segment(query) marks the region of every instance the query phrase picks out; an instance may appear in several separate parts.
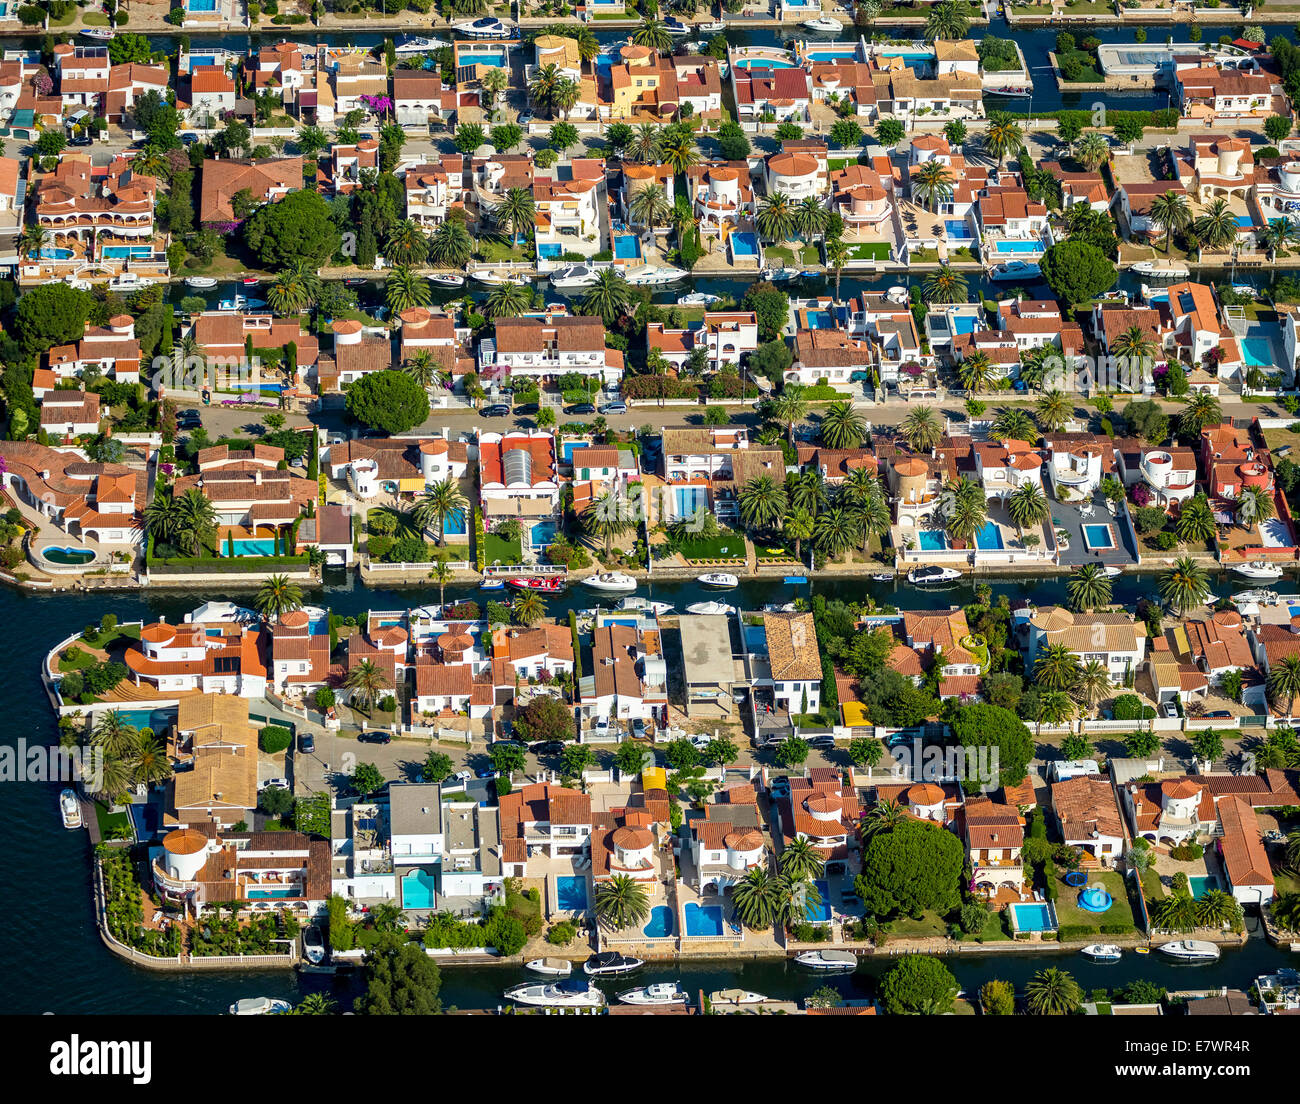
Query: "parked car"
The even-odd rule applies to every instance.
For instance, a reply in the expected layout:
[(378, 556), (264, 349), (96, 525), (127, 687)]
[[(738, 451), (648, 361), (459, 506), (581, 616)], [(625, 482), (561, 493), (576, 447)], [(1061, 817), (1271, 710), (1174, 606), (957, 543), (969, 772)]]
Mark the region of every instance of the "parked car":
[(645, 740), (647, 737), (647, 728), (644, 720), (637, 718), (632, 720), (631, 725), (633, 739), (640, 740)]
[(528, 751), (538, 755), (557, 755), (563, 752), (565, 745), (563, 741), (551, 740), (553, 741), (540, 741), (528, 745)]
[(1207, 719), (1231, 719), (1233, 715), (1229, 710), (1215, 710), (1204, 713), (1203, 717)]
[(521, 127), (521, 128), (526, 127), (532, 122), (533, 116), (531, 110), (525, 110), (520, 112), (517, 118), (517, 125)]
[(309, 733), (304, 733), (298, 736), (297, 748), (299, 752), (309, 754), (314, 752), (314, 736)]
[(807, 741), (810, 748), (821, 750), (833, 750), (835, 745), (833, 737), (826, 735), (822, 735), (808, 738)]
[(491, 768), (485, 768), (476, 771), (476, 777), (482, 780), (493, 779), (500, 776), (501, 773)]
[(601, 717), (595, 721), (593, 728), (593, 735), (598, 738), (608, 738), (610, 726), (608, 717)]
[(92, 138), (86, 135), (71, 137), (66, 144), (70, 147), (84, 147), (91, 146), (93, 142)]
[(200, 412), (192, 408), (187, 408), (177, 412), (177, 422), (178, 428), (185, 429), (193, 429), (200, 428), (202, 423)]
[(1174, 702), (1170, 701), (1160, 705), (1160, 716), (1167, 718), (1176, 718), (1179, 716), (1177, 707)]
[(616, 400), (608, 403), (601, 408), (600, 413), (605, 415), (618, 414), (625, 414), (629, 411), (625, 402), (621, 400)]
[(596, 408), (594, 404), (588, 403), (579, 403), (565, 408), (565, 413), (575, 415), (591, 415), (596, 413)]
[(363, 731), (357, 736), (358, 742), (364, 743), (387, 744), (391, 742), (392, 738), (391, 734), (379, 731)]
[(259, 782), (258, 789), (261, 791), (269, 788), (276, 787), (289, 790), (290, 786), (288, 780), (283, 778), (270, 778)]
[(504, 417), (510, 415), (510, 407), (505, 404), (493, 404), (483, 408), (480, 412), (481, 416), (486, 417)]
[(468, 770), (459, 770), (452, 777), (453, 780), (463, 782), (467, 782), (473, 779), (473, 773)]
[(184, 145), (188, 146), (194, 144), (199, 140), (199, 136), (195, 133), (191, 132), (182, 132), (180, 135), (180, 139)]

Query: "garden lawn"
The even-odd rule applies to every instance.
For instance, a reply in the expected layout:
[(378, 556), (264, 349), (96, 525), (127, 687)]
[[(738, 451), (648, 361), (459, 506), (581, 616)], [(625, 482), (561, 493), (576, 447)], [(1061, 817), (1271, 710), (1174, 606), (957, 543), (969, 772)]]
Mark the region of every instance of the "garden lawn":
[(889, 923), (889, 936), (924, 937), (943, 936), (947, 934), (947, 925), (942, 917), (927, 909), (918, 920), (908, 917), (901, 917)]
[(516, 565), (521, 563), (522, 557), (521, 541), (517, 538), (512, 541), (508, 541), (494, 533), (488, 532), (485, 537), (485, 564), (490, 565), (497, 561), (503, 565)]
[(729, 533), (710, 538), (703, 538), (682, 542), (679, 546), (680, 553), (689, 561), (700, 560), (731, 560), (742, 561), (746, 559), (745, 539), (740, 533)]
[(1004, 921), (1005, 911), (1003, 912), (990, 912), (982, 931), (977, 933), (962, 933), (961, 942), (978, 942), (983, 943), (1001, 941), (1009, 941), (1010, 937), (1005, 929)]
[(877, 261), (888, 261), (890, 254), (890, 249), (887, 243), (881, 242), (861, 243), (850, 247), (850, 255), (853, 259)]
[(120, 832), (125, 832), (129, 837), (130, 827), (129, 816), (124, 812), (111, 813), (104, 803), (96, 801), (94, 807), (101, 839), (113, 838)]
[(1079, 908), (1076, 902), (1083, 887), (1074, 887), (1066, 884), (1063, 875), (1059, 875), (1056, 882), (1057, 898), (1055, 906), (1059, 927), (1086, 926), (1100, 930), (1102, 924), (1110, 925), (1123, 924), (1131, 929), (1136, 927), (1127, 887), (1122, 875), (1113, 871), (1087, 871), (1088, 884), (1101, 883), (1111, 895), (1114, 903), (1106, 913), (1098, 914)]

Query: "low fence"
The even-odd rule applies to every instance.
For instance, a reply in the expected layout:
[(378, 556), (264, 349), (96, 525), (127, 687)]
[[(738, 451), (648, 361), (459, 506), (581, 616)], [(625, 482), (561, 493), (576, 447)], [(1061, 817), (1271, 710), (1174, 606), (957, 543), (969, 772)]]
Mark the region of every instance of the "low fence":
[[(436, 561), (424, 562), (377, 562), (367, 557), (363, 565), (368, 571), (377, 573), (390, 572), (403, 572), (415, 570), (432, 570)], [(446, 561), (447, 567), (455, 571), (467, 571), (474, 570), (474, 565), (468, 561)]]

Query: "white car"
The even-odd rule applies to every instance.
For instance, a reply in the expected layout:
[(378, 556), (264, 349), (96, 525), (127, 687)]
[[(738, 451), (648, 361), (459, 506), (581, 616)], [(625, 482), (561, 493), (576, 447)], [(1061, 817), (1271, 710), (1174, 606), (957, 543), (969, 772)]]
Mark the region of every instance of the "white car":
[(691, 734), (686, 737), (695, 748), (700, 749), (705, 748), (711, 741), (711, 737), (703, 734)]
[(270, 778), (260, 782), (258, 787), (259, 791), (273, 787), (278, 787), (286, 790), (290, 790), (290, 785), (287, 779), (281, 778)]
[(470, 782), (473, 778), (473, 772), (466, 770), (462, 770), (457, 772), (452, 776), (455, 781), (464, 782)]
[(609, 734), (609, 722), (608, 717), (601, 717), (595, 723), (593, 731), (593, 735), (598, 738), (607, 738)]

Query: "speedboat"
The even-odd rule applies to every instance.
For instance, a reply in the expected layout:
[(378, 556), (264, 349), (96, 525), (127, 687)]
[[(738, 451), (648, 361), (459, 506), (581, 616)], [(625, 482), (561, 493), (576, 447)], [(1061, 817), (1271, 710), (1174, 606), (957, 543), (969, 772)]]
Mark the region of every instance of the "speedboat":
[(572, 962), (566, 959), (551, 957), (543, 957), (525, 963), (526, 969), (542, 975), (561, 977), (569, 977), (572, 971)]
[(248, 305), (248, 301), (246, 297), (237, 293), (231, 298), (220, 300), (218, 309), (222, 311), (233, 311), (246, 309)]
[(400, 37), (394, 44), (395, 54), (400, 55), (421, 54), (435, 51), (451, 44), (443, 40), (437, 38), (409, 35)]
[(721, 296), (700, 292), (694, 292), (680, 297), (676, 300), (678, 306), (711, 306), (721, 302)]
[(552, 1007), (600, 1008), (606, 1005), (606, 997), (595, 985), (580, 979), (564, 979), (560, 981), (537, 984), (522, 984), (506, 991), (504, 995), (508, 999), (525, 1005)]
[(641, 286), (665, 284), (676, 282), (687, 277), (689, 273), (682, 269), (671, 266), (649, 266), (626, 276), (627, 282), (635, 286)]
[(104, 28), (85, 28), (79, 32), (82, 36), (101, 41), (111, 41), (115, 36), (115, 30)]
[(1152, 260), (1139, 261), (1132, 266), (1132, 271), (1138, 274), (1177, 279), (1185, 279), (1191, 276), (1190, 268), (1176, 262), (1164, 262)]
[(660, 982), (632, 989), (618, 994), (618, 999), (621, 1003), (635, 1005), (664, 1005), (687, 1004), (690, 1000), (689, 993), (677, 982)]
[(892, 572), (879, 572), (872, 575), (871, 580), (879, 582), (892, 582), (896, 580), (896, 573)]
[(1081, 948), (1080, 953), (1098, 962), (1111, 962), (1120, 961), (1123, 952), (1119, 946), (1107, 944), (1091, 944)]
[(218, 282), (215, 278), (204, 276), (192, 276), (185, 279), (185, 284), (190, 288), (200, 290), (210, 289), (216, 287)]
[(276, 1014), (284, 1014), (290, 1012), (292, 1007), (288, 1001), (263, 997), (241, 998), (229, 1007), (228, 1011), (230, 1015), (241, 1016)]
[(961, 578), (961, 573), (951, 568), (935, 566), (929, 566), (913, 570), (908, 573), (908, 581), (914, 585), (931, 585), (939, 583), (954, 581)]
[(302, 936), (303, 950), (308, 963), (314, 965), (320, 964), (325, 956), (325, 946), (319, 928), (312, 925), (304, 928)]
[(462, 287), (465, 283), (465, 276), (453, 273), (435, 273), (428, 276), (429, 282), (438, 286), (457, 287)]
[(703, 574), (697, 577), (697, 581), (705, 585), (722, 588), (736, 587), (739, 582), (737, 576), (728, 573), (714, 572)]
[(565, 580), (555, 577), (515, 577), (507, 580), (507, 585), (520, 590), (531, 590), (546, 593), (558, 593), (565, 589)]
[(1232, 568), (1233, 572), (1245, 578), (1258, 581), (1273, 581), (1281, 578), (1284, 573), (1281, 567), (1264, 560), (1255, 560), (1245, 564), (1237, 565)]
[(587, 586), (593, 589), (608, 593), (626, 593), (634, 591), (638, 585), (635, 577), (619, 572), (606, 572), (584, 578), (582, 582)]
[(1248, 605), (1269, 605), (1276, 604), (1279, 597), (1277, 593), (1266, 589), (1240, 591), (1229, 599), (1237, 606)]
[(505, 581), (497, 577), (484, 577), (480, 583), (480, 589), (485, 590), (499, 590), (505, 588)]
[(67, 829), (79, 829), (82, 825), (80, 801), (73, 790), (64, 788), (61, 792), (59, 798), (59, 805), (63, 826)]
[(691, 28), (674, 17), (669, 16), (664, 22), (664, 30), (671, 35), (685, 35), (689, 33)]
[(799, 278), (802, 274), (800, 269), (785, 267), (777, 269), (764, 269), (760, 274), (761, 279), (772, 282), (786, 282)]
[(628, 611), (644, 611), (658, 616), (672, 612), (674, 607), (671, 603), (656, 601), (640, 596), (628, 596), (621, 599), (617, 605), (616, 609)]
[(1221, 957), (1219, 947), (1212, 942), (1193, 940), (1182, 940), (1162, 944), (1157, 947), (1158, 952), (1178, 961), (1190, 963), (1206, 963), (1216, 961)]
[(1103, 568), (1103, 574), (1110, 578), (1116, 578), (1122, 574), (1122, 569), (1113, 565), (1105, 565)]
[(990, 277), (995, 281), (1029, 279), (1041, 277), (1041, 268), (1037, 263), (1015, 260), (994, 266), (990, 273)]
[(726, 28), (725, 22), (719, 21), (713, 21), (711, 22), (696, 24), (696, 29), (701, 32), (713, 34), (724, 32)]
[(692, 603), (686, 607), (686, 612), (693, 615), (707, 616), (724, 615), (729, 615), (735, 612), (735, 607), (727, 604), (714, 601)]
[(465, 22), (452, 25), (451, 29), (459, 34), (477, 38), (500, 37), (509, 37), (513, 32), (496, 17), (484, 17), (470, 22)]
[(794, 957), (794, 961), (798, 964), (818, 970), (852, 970), (857, 968), (858, 962), (856, 955), (848, 951), (818, 949), (802, 952)]
[(843, 30), (843, 24), (837, 19), (825, 16), (804, 21), (801, 25), (808, 30), (829, 33), (837, 33)]
[(475, 281), (488, 285), (498, 285), (510, 283), (519, 284), (525, 284), (529, 281), (527, 276), (509, 271), (493, 270), (486, 270), (473, 273), (472, 277)]
[(252, 276), (248, 276), (242, 279), (243, 286), (257, 286), (259, 282), (259, 278)]
[(599, 276), (598, 271), (588, 265), (580, 264), (556, 270), (550, 277), (550, 285), (557, 289), (588, 287), (596, 283)]
[(584, 972), (589, 976), (613, 976), (629, 973), (638, 969), (644, 964), (641, 959), (616, 952), (605, 951), (594, 954), (584, 964)]
[(727, 989), (712, 992), (708, 997), (712, 1005), (745, 1005), (767, 1003), (770, 999), (765, 995), (760, 993), (738, 989)]

